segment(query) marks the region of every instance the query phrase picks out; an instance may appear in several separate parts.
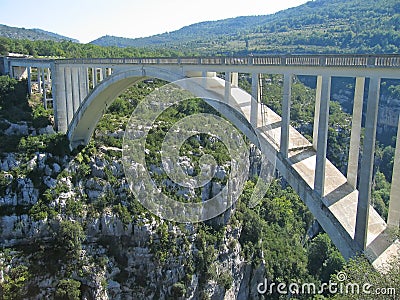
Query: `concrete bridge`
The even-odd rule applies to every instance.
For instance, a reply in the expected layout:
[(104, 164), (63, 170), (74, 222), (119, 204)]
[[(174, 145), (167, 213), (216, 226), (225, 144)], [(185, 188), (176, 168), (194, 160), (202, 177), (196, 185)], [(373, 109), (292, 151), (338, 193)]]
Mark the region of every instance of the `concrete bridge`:
[[(157, 78), (171, 82), (188, 77), (200, 76), (212, 78), (215, 84), (205, 88), (221, 99), (240, 108), (243, 115), (261, 133), (262, 142), (273, 150), (277, 158), (276, 168), (296, 191), (346, 259), (363, 251), (373, 264), (378, 268), (393, 257), (400, 255), (400, 242), (391, 237), (391, 228), (399, 228), (400, 222), (400, 130), (398, 130), (388, 218), (385, 222), (370, 205), (378, 109), (381, 79), (400, 79), (400, 55), (304, 55), (300, 56), (274, 56), (166, 58), (77, 59), (60, 59), (54, 60), (5, 57), (0, 68), (3, 72), (17, 78), (26, 77), (31, 92), (33, 73), (44, 98), (52, 94), (56, 130), (67, 134), (72, 147), (88, 143), (99, 119), (105, 110), (121, 92), (134, 83), (149, 78)], [(326, 158), (331, 87), (332, 76), (356, 78), (347, 178)], [(308, 75), (317, 77), (315, 113), (312, 144), (290, 125), (290, 110), (291, 88), (294, 75)], [(260, 103), (260, 74), (283, 74), (282, 117)], [(238, 89), (238, 73), (249, 73), (252, 77), (252, 96)], [(365, 132), (363, 146), (360, 141), (365, 79), (369, 77), (368, 99), (365, 117)], [(222, 111), (227, 118), (237, 122), (229, 113)], [(223, 74), (226, 81), (217, 78), (216, 73)], [(359, 151), (361, 147), (363, 155), (359, 166)], [(259, 102), (251, 101), (251, 96)]]

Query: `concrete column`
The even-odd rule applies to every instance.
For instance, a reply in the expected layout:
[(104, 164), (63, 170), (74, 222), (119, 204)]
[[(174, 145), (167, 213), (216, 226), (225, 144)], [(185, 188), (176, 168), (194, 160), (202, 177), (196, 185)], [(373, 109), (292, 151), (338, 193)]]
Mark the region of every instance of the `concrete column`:
[(74, 115), (77, 110), (78, 110), (80, 103), (80, 91), (79, 72), (79, 68), (77, 67), (71, 67), (71, 72), (72, 96), (73, 112)]
[(258, 124), (257, 125), (258, 115), (258, 105), (260, 101), (259, 79), (259, 74), (257, 73), (252, 73), (252, 98), (251, 103), (250, 120), (250, 124), (254, 126), (256, 128)]
[(37, 70), (37, 74), (38, 88), (38, 92), (41, 93), (42, 93), (42, 89), (41, 74), (41, 70), (38, 66)]
[(92, 69), (92, 77), (93, 83), (93, 87), (94, 89), (96, 85), (97, 87), (97, 69), (98, 68), (94, 67)]
[(90, 83), (89, 68), (85, 67), (84, 68), (86, 75), (86, 88), (87, 94), (85, 95), (89, 94), (90, 90)]
[(391, 189), (389, 207), (388, 218), (387, 222), (389, 226), (397, 228), (400, 227), (400, 115), (399, 117), (396, 146), (394, 161), (392, 177)]
[(56, 130), (63, 133), (67, 132), (67, 109), (66, 105), (65, 84), (65, 75), (64, 68), (57, 64), (56, 63), (54, 67), (53, 82), (54, 82), (53, 91), (55, 99), (54, 98), (55, 112), (55, 118)]
[(32, 86), (31, 81), (32, 81), (31, 76), (31, 67), (27, 67), (27, 71), (28, 75), (27, 79), (28, 89), (28, 94), (31, 95), (32, 93), (32, 88), (31, 84)]
[(291, 90), (292, 88), (293, 74), (286, 73), (288, 74), (284, 74), (283, 92), (282, 105), (282, 111), (281, 130), (280, 147), (280, 151), (285, 159), (288, 157), (289, 143), (289, 136), (290, 118)]
[(326, 157), (327, 147), (328, 130), (329, 114), (330, 94), (331, 86), (331, 76), (323, 76), (321, 86), (321, 98), (319, 114), (317, 143), (316, 164), (314, 183), (314, 191), (322, 197), (324, 196), (325, 178)]
[(231, 72), (225, 72), (225, 91), (224, 98), (226, 103), (229, 104), (230, 104), (231, 100), (230, 101), (231, 95)]
[(373, 171), (375, 147), (377, 122), (379, 98), (380, 92), (380, 85), (381, 79), (376, 77), (370, 78), (369, 89), (366, 118), (365, 123), (365, 134), (363, 146), (363, 153), (361, 163), (359, 190), (357, 209), (355, 235), (355, 240), (362, 249), (366, 249), (368, 226), (369, 211), (371, 194), (371, 187)]
[(42, 91), (43, 95), (43, 104), (45, 109), (47, 109), (47, 105), (46, 92), (47, 88), (46, 90), (46, 82), (45, 73), (45, 69), (43, 69), (41, 73), (42, 77), (42, 81), (43, 87)]
[(72, 86), (72, 74), (71, 69), (70, 67), (66, 67), (64, 68), (65, 74), (65, 98), (66, 102), (67, 118), (67, 126), (69, 125), (72, 120), (74, 113), (73, 101)]
[(9, 76), (12, 78), (14, 78), (14, 68), (12, 64), (10, 62), (9, 72)]
[(206, 79), (207, 75), (207, 71), (202, 71), (201, 78), (202, 76), (202, 84), (204, 88), (207, 88), (207, 77)]
[(240, 86), (238, 84), (238, 73), (236, 72), (232, 72), (231, 75), (231, 79), (232, 87), (238, 88), (236, 87)]
[(103, 79), (105, 78), (105, 69), (103, 68), (99, 68), (99, 80), (100, 82), (104, 80)]
[(352, 126), (351, 133), (349, 154), (347, 174), (347, 182), (355, 189), (356, 189), (358, 173), (359, 149), (360, 147), (361, 126), (363, 103), (365, 79), (365, 77), (357, 77), (356, 80), (354, 99), (353, 111), (352, 118)]
[(82, 102), (86, 97), (88, 94), (88, 75), (87, 68), (83, 67), (81, 67), (80, 66), (78, 75), (79, 77), (79, 103), (83, 103)]
[(10, 68), (9, 65), (10, 65), (8, 60), (7, 57), (3, 57), (4, 70), (4, 74), (6, 75), (10, 75), (8, 76), (12, 77), (11, 74)]
[(321, 99), (322, 87), (322, 76), (320, 75), (318, 76), (317, 77), (316, 93), (315, 104), (314, 122), (313, 129), (313, 146), (314, 150), (317, 150), (318, 130), (319, 116)]

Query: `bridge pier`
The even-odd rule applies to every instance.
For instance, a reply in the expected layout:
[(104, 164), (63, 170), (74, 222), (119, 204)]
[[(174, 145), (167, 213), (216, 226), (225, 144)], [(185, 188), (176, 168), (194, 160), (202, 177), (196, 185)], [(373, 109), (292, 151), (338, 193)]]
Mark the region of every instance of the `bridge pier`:
[(390, 198), (388, 216), (387, 225), (396, 228), (400, 228), (400, 115), (399, 118), (397, 133), (396, 147), (394, 160), (392, 178)]
[(79, 67), (78, 70), (77, 79), (78, 77), (79, 94), (78, 99), (79, 105), (81, 104), (84, 99), (85, 99), (89, 92), (89, 88), (88, 83), (89, 82), (88, 77), (88, 71), (86, 67)]
[(66, 83), (65, 68), (55, 63), (54, 72), (53, 87), (55, 99), (54, 104), (53, 102), (56, 124), (56, 130), (63, 133), (67, 132), (68, 123), (67, 122), (67, 114), (66, 91)]
[(75, 112), (78, 110), (80, 103), (80, 92), (79, 73), (79, 67), (72, 67), (71, 70), (71, 80), (72, 96), (73, 102), (72, 100), (73, 108), (73, 112)]
[(64, 71), (65, 75), (65, 84), (64, 88), (65, 92), (65, 99), (67, 111), (67, 125), (68, 123), (69, 125), (72, 120), (74, 113), (73, 99), (72, 86), (72, 76), (71, 67), (67, 66), (69, 67), (65, 67)]
[(225, 72), (225, 90), (224, 97), (225, 101), (228, 105), (231, 104), (231, 90), (232, 86), (231, 82), (232, 74), (231, 72)]
[(364, 91), (365, 81), (365, 77), (356, 77), (356, 83), (355, 88), (353, 109), (352, 118), (352, 123), (350, 143), (348, 163), (347, 176), (347, 181), (355, 190), (357, 186), (359, 156), (360, 143), (361, 131), (361, 127), (363, 104)]
[(321, 100), (322, 86), (322, 76), (318, 74), (317, 79), (316, 89), (315, 108), (314, 118), (313, 129), (313, 146), (314, 150), (317, 150), (318, 130), (319, 119), (320, 107)]
[(260, 94), (259, 77), (259, 73), (252, 73), (252, 97), (255, 100), (251, 99), (250, 116), (250, 124), (256, 128), (258, 127), (257, 120), (258, 122), (258, 104), (260, 101)]
[(291, 91), (293, 78), (293, 74), (287, 73), (284, 76), (283, 90), (282, 107), (281, 131), (280, 150), (284, 158), (288, 158), (289, 142), (289, 137), (290, 117), (290, 113)]
[(92, 76), (93, 90), (97, 85), (97, 68), (93, 67), (92, 68)]
[(359, 190), (356, 219), (355, 236), (355, 240), (360, 247), (365, 251), (367, 243), (368, 224), (372, 182), (374, 159), (378, 111), (381, 78), (377, 77), (370, 77), (366, 119), (365, 122), (365, 133), (363, 149), (363, 154), (361, 164)]
[(42, 93), (42, 83), (41, 72), (41, 68), (37, 67), (37, 74), (38, 88), (38, 92), (41, 93)]
[(32, 76), (31, 71), (31, 67), (28, 67), (27, 70), (28, 77), (27, 78), (28, 91), (29, 97), (32, 93), (32, 86), (31, 82), (32, 78), (31, 78)]
[(46, 91), (46, 84), (45, 69), (43, 68), (41, 73), (42, 79), (42, 86), (43, 84), (42, 88), (41, 86), (42, 90), (43, 104), (45, 109), (47, 109)]
[(316, 160), (316, 164), (314, 182), (314, 190), (321, 198), (324, 197), (325, 179), (326, 160), (327, 144), (328, 131), (329, 113), (330, 96), (331, 86), (331, 76), (323, 76), (321, 82), (321, 97), (320, 108), (318, 112), (318, 130), (317, 141)]
[(238, 82), (238, 72), (232, 72), (231, 75), (231, 79), (232, 87), (236, 88), (239, 87)]

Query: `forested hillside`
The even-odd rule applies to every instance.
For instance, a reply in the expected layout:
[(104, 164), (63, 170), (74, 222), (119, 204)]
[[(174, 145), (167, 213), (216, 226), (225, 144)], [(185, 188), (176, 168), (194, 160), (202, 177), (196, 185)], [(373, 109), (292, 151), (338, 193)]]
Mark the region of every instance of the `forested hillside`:
[(116, 45), (121, 46), (160, 47), (184, 51), (190, 49), (206, 54), (265, 53), (398, 53), (400, 42), (400, 3), (395, 0), (314, 0), (295, 8), (282, 11), (272, 15), (241, 17), (210, 22), (204, 22), (191, 25), (176, 31), (139, 39), (123, 39), (107, 36), (92, 42), (94, 44), (106, 46)]
[(60, 41), (67, 40), (65, 41), (79, 42), (78, 40), (60, 35), (55, 33), (50, 32), (39, 29), (29, 29), (13, 27), (0, 24), (0, 37), (4, 37), (16, 39), (26, 39), (34, 41), (37, 40), (45, 40)]

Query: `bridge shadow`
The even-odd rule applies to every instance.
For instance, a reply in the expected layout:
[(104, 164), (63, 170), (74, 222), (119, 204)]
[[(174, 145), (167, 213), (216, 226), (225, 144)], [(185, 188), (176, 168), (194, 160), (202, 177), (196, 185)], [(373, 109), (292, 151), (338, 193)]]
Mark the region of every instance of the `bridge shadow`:
[[(396, 229), (395, 229), (388, 227), (383, 231), (367, 246), (366, 254), (368, 258), (369, 255), (372, 258), (381, 256), (396, 240), (397, 239), (396, 234)], [(395, 253), (396, 256), (400, 255), (400, 253)]]
[(264, 128), (268, 130), (272, 129), (276, 129), (281, 127), (281, 123), (283, 122), (280, 121), (276, 121), (278, 122), (271, 123), (267, 125), (264, 125)]
[(347, 182), (339, 186), (332, 191), (325, 195), (323, 201), (327, 207), (328, 207), (343, 199), (355, 191), (355, 189), (350, 185)]
[(288, 158), (291, 163), (294, 164), (298, 163), (309, 158), (313, 156), (315, 156), (315, 151), (313, 151), (309, 149), (305, 149), (301, 150), (294, 150), (292, 151), (299, 152), (293, 155)]

